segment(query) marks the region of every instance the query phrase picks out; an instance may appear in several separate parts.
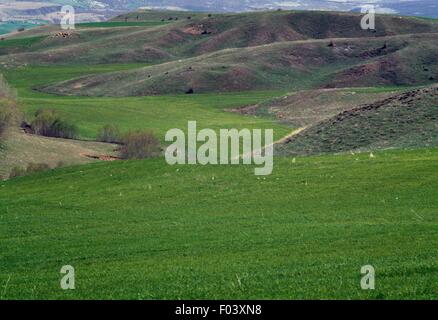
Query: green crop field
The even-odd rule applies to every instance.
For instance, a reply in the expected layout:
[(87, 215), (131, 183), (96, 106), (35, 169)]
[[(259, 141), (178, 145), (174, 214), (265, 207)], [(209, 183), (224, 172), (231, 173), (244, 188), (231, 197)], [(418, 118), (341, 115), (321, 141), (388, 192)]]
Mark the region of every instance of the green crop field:
[[(299, 158), (295, 163), (289, 158), (276, 158), (272, 176), (264, 178), (254, 176), (252, 168), (243, 166), (168, 166), (163, 159), (90, 165), (59, 170), (0, 183), (0, 228), (1, 234), (0, 267), (1, 299), (92, 298), (127, 298), (131, 299), (250, 298), (374, 298), (378, 299), (409, 298), (426, 299), (437, 298), (438, 282), (438, 220), (436, 215), (438, 179), (438, 149), (379, 153), (371, 160), (367, 154), (308, 158)], [(75, 265), (77, 290), (68, 292), (59, 289), (60, 266), (67, 264)], [(367, 264), (375, 266), (377, 274), (375, 292), (360, 290), (360, 267)]]

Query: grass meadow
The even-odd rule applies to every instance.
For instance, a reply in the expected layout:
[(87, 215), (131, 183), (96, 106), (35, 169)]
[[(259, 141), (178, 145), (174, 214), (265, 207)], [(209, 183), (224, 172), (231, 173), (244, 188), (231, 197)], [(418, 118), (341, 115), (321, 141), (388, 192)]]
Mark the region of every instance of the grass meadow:
[(28, 118), (31, 119), (36, 110), (43, 108), (49, 108), (56, 109), (63, 116), (79, 126), (81, 138), (86, 139), (92, 139), (96, 137), (98, 129), (107, 124), (117, 124), (122, 131), (148, 128), (153, 129), (156, 134), (162, 141), (167, 130), (174, 128), (186, 129), (188, 120), (197, 120), (199, 129), (210, 128), (217, 130), (221, 128), (270, 128), (274, 129), (275, 138), (281, 138), (292, 130), (287, 126), (276, 124), (270, 119), (258, 117), (247, 117), (229, 112), (224, 112), (225, 109), (246, 105), (255, 104), (284, 93), (280, 91), (261, 91), (249, 93), (226, 93), (191, 95), (177, 95), (121, 98), (106, 98), (58, 96), (39, 92), (33, 89), (44, 84), (56, 82), (89, 73), (108, 72), (138, 67), (138, 64), (123, 64), (119, 65), (103, 65), (92, 67), (83, 66), (55, 67), (38, 67), (30, 66), (5, 72), (5, 76), (12, 87), (17, 88), (21, 103)]
[[(0, 279), (2, 299), (84, 299), (88, 298), (107, 299), (244, 299), (362, 298), (381, 299), (408, 298), (435, 299), (438, 285), (437, 246), (438, 221), (436, 216), (438, 179), (438, 149), (418, 151), (401, 151), (381, 152), (371, 159), (367, 154), (300, 158), (295, 161), (289, 158), (275, 158), (273, 175), (263, 178), (254, 176), (251, 166), (168, 166), (163, 159), (98, 164), (66, 168), (0, 183), (0, 218), (1, 222)], [(76, 271), (76, 290), (65, 292), (59, 288), (60, 266), (72, 264)], [(360, 290), (360, 267), (371, 263), (376, 269), (376, 291)]]

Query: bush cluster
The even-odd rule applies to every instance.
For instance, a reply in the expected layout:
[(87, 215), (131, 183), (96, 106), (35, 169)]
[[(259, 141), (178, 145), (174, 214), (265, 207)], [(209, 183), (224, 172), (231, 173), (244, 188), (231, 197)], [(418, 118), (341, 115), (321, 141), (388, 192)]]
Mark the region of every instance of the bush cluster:
[(6, 131), (6, 130), (10, 125), (13, 119), (14, 115), (14, 104), (12, 101), (5, 99), (1, 98), (3, 99), (0, 99), (0, 139), (2, 139)]
[(155, 137), (152, 131), (144, 130), (146, 131), (139, 130), (137, 131), (133, 131), (123, 136), (122, 143), (120, 150), (120, 157), (123, 159), (143, 159), (155, 157), (159, 155), (161, 151), (160, 144), (159, 140)]
[[(48, 164), (44, 163), (29, 163), (26, 168), (16, 166), (16, 167), (12, 168), (12, 169), (9, 175), (9, 178), (13, 178), (23, 176), (34, 173), (50, 170), (51, 168)], [(61, 164), (57, 165), (61, 167)]]
[(140, 130), (132, 131), (126, 134), (121, 134), (119, 128), (116, 126), (107, 124), (100, 129), (97, 134), (97, 140), (103, 142), (120, 144), (119, 152), (122, 159), (144, 159), (154, 157), (159, 155), (161, 151), (160, 143), (151, 130)]
[(121, 143), (121, 136), (120, 131), (117, 126), (111, 125), (105, 125), (105, 126), (101, 128), (98, 132), (97, 136), (97, 140), (102, 142), (111, 143), (117, 143), (117, 144)]
[(51, 137), (63, 138), (68, 139), (75, 139), (78, 135), (78, 129), (75, 125), (64, 119), (61, 119), (59, 115), (54, 110), (48, 109), (41, 109), (36, 112), (35, 117), (31, 124), (31, 128), (34, 133), (40, 135)]
[(7, 83), (4, 79), (2, 75), (0, 75), (0, 145), (5, 138), (5, 134), (8, 127), (12, 126), (18, 122), (21, 115), (17, 102), (16, 95), (15, 91), (10, 88)]

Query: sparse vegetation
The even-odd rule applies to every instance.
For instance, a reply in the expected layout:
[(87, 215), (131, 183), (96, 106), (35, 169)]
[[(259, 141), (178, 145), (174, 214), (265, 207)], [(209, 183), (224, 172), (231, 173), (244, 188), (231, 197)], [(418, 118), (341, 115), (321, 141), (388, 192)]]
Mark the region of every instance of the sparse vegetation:
[(388, 98), (340, 112), (335, 115), (320, 122), (315, 123), (306, 130), (294, 137), (287, 143), (278, 146), (277, 151), (282, 154), (295, 156), (300, 155), (366, 151), (393, 148), (405, 148), (438, 147), (438, 85), (433, 86), (409, 91), (398, 94), (394, 94)]
[(20, 114), (14, 90), (11, 89), (1, 74), (0, 77), (0, 144), (4, 143), (4, 137), (6, 132), (9, 127), (17, 124), (19, 120)]
[(10, 173), (9, 176), (10, 179), (18, 177), (23, 176), (26, 174), (26, 169), (21, 167), (16, 166), (12, 168)]
[(50, 167), (48, 164), (42, 163), (29, 163), (27, 167), (27, 174), (37, 173), (38, 172), (45, 171), (50, 169)]
[(122, 140), (122, 145), (120, 148), (120, 154), (122, 159), (145, 159), (155, 157), (159, 155), (161, 150), (159, 141), (154, 135), (152, 131), (146, 130), (138, 130), (127, 133)]
[(13, 117), (13, 113), (14, 107), (13, 102), (0, 98), (0, 143), (1, 143), (6, 130), (10, 124)]

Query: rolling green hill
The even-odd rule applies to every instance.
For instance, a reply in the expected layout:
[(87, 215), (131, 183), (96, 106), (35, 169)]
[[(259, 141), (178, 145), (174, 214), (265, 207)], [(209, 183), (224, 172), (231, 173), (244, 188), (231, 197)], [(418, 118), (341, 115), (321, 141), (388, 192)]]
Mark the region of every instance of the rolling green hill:
[(38, 26), (42, 23), (30, 21), (6, 21), (4, 22), (0, 22), (0, 35), (6, 34), (12, 32), (17, 32), (17, 30), (22, 29), (24, 29), (33, 28)]
[(79, 28), (66, 37), (57, 37), (54, 27), (43, 27), (23, 32), (19, 38), (45, 35), (46, 39), (36, 43), (24, 53), (18, 54), (5, 60), (9, 63), (55, 64), (94, 63), (119, 63), (140, 62), (155, 63), (191, 57), (229, 48), (242, 48), (280, 42), (310, 39), (383, 37), (381, 36), (438, 32), (438, 24), (432, 21), (383, 15), (376, 18), (377, 32), (365, 31), (360, 28), (361, 15), (351, 13), (305, 12), (261, 12), (261, 13), (227, 14), (208, 16), (195, 16), (191, 19), (180, 20), (160, 26), (132, 26), (133, 21), (127, 21), (126, 26), (108, 27), (108, 22), (97, 28)]
[(341, 112), (353, 109), (360, 105), (369, 104), (391, 97), (401, 90), (410, 90), (402, 87), (384, 87), (380, 88), (357, 88), (335, 89), (304, 90), (292, 92), (286, 95), (267, 100), (259, 104), (251, 105), (231, 110), (240, 114), (273, 117), (279, 122), (289, 125), (295, 128), (302, 128), (314, 125), (321, 121), (335, 116)]
[(436, 54), (438, 47), (438, 34), (424, 34), (420, 35), (390, 36), (384, 38), (313, 40), (283, 42), (267, 45), (237, 49), (228, 49), (188, 59), (175, 61), (138, 69), (75, 79), (43, 88), (43, 91), (59, 94), (97, 96), (135, 96), (184, 93), (192, 89), (195, 93), (277, 89), (293, 90), (326, 87), (414, 85), (434, 83), (438, 77), (438, 59)]
[(278, 151), (283, 154), (291, 155), (331, 153), (353, 151), (368, 151), (392, 148), (413, 148), (438, 146), (438, 85), (402, 93), (374, 103), (358, 107), (354, 109), (345, 111), (333, 117), (311, 126), (278, 147)]
[(162, 10), (145, 10), (141, 9), (134, 12), (129, 12), (115, 17), (110, 20), (112, 22), (140, 22), (144, 21), (163, 22), (175, 22), (181, 20), (199, 18), (203, 18), (208, 17), (209, 13), (186, 11)]

